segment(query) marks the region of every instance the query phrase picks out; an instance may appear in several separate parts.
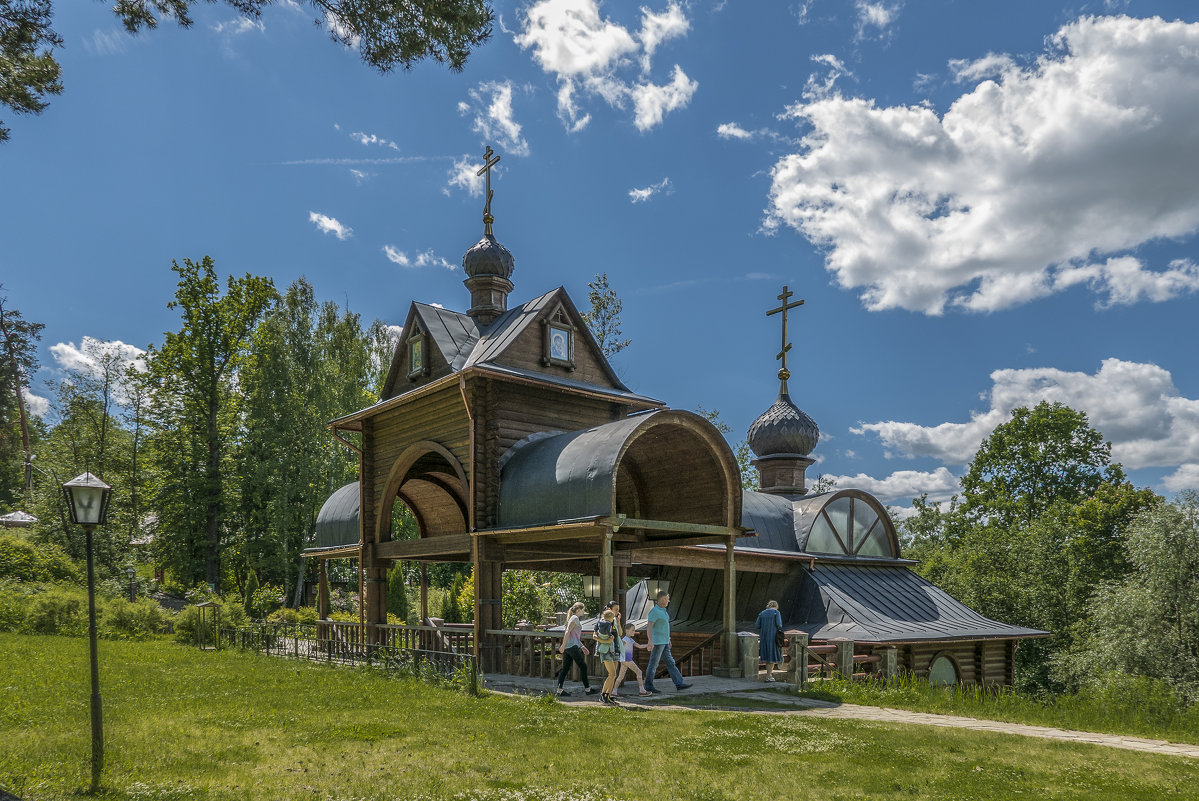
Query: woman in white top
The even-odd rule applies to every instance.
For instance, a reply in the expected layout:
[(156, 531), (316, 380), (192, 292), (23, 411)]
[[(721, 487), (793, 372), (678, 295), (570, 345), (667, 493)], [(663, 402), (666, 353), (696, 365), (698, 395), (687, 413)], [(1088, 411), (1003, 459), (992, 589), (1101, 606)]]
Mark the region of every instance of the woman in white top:
[(588, 652), (586, 647), (582, 645), (582, 629), (579, 614), (585, 610), (585, 604), (577, 601), (570, 609), (563, 640), (558, 650), (563, 656), (563, 665), (557, 677), (557, 695), (564, 696), (570, 695), (563, 687), (564, 682), (570, 673), (572, 665), (577, 665), (581, 674), (585, 694), (592, 694), (596, 691), (590, 686), (588, 673), (584, 657)]

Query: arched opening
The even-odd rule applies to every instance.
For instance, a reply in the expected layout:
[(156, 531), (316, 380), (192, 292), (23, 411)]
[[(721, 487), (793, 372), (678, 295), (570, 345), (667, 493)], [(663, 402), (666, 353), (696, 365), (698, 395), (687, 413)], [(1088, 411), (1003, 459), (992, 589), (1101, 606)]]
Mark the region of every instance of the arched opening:
[[(464, 533), (468, 526), (467, 498), (465, 474), (456, 457), (447, 449), (437, 443), (425, 441), (413, 445), (406, 449), (393, 465), (382, 502), (388, 513), (379, 515), (377, 523), (377, 541), (382, 542), (401, 539), (424, 538)], [(414, 538), (411, 533), (414, 529), (417, 533)]]
[(643, 429), (628, 443), (617, 465), (615, 484), (615, 511), (629, 517), (712, 525), (730, 525), (730, 495), (739, 499), (739, 492), (730, 493), (728, 487), (737, 479), (719, 457), (722, 453), (692, 420), (667, 423)]
[(939, 654), (934, 657), (929, 666), (928, 681), (931, 686), (945, 686), (960, 683), (960, 672), (956, 661), (950, 656), (946, 654)]

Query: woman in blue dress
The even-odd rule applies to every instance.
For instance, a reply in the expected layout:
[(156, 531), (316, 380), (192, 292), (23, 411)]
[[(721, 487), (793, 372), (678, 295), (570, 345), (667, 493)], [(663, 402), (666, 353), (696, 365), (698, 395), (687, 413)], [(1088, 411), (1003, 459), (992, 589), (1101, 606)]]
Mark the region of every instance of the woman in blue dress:
[(760, 661), (766, 664), (767, 675), (764, 681), (771, 682), (776, 682), (773, 673), (776, 664), (781, 664), (782, 660), (781, 648), (777, 641), (777, 635), (782, 629), (783, 624), (777, 601), (772, 600), (767, 603), (766, 608), (759, 613), (756, 623), (759, 634), (759, 643)]

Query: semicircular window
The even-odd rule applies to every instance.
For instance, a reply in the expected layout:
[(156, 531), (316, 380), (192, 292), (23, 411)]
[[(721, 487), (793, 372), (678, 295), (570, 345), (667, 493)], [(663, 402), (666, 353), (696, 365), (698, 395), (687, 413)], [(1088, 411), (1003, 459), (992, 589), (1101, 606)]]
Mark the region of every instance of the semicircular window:
[(930, 685), (935, 686), (942, 686), (959, 683), (957, 668), (952, 659), (945, 656), (939, 656), (930, 664), (928, 680)]
[(810, 530), (805, 550), (812, 553), (844, 554), (871, 557), (896, 557), (887, 524), (871, 504), (862, 499), (843, 496), (830, 501), (820, 512)]

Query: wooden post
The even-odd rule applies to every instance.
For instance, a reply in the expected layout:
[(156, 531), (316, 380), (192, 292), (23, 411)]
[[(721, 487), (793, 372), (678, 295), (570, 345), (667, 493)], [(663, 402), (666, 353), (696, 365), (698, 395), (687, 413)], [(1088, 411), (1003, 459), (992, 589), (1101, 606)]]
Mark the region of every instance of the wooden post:
[(427, 562), (421, 562), (420, 590), (420, 612), (421, 624), (425, 625), (429, 617), (428, 608), (428, 579)]
[(881, 658), (880, 665), (880, 671), (884, 678), (890, 678), (898, 675), (898, 654), (896, 646), (877, 646), (875, 649), (879, 654)]
[(611, 527), (605, 527), (600, 553), (599, 562), (600, 592), (600, 603), (606, 603), (614, 598), (614, 571), (613, 548), (613, 532)]
[(327, 566), (327, 560), (322, 558), (317, 561), (319, 565), (318, 582), (317, 613), (318, 620), (317, 633), (317, 640), (324, 640), (328, 638), (327, 626), (323, 621), (327, 620), (329, 615), (329, 590)]
[(791, 639), (790, 643), (792, 670), (792, 681), (797, 693), (806, 689), (809, 680), (808, 667), (809, 662), (808, 645), (808, 637), (806, 633), (798, 632), (790, 635)]
[(727, 540), (725, 556), (722, 619), (722, 665), (712, 671), (715, 675), (725, 677), (737, 677), (743, 675), (743, 670), (738, 658), (738, 634), (736, 630), (736, 588), (735, 551), (735, 538), (731, 537)]
[(853, 673), (854, 641), (839, 641), (836, 643), (837, 649), (835, 656), (835, 662), (836, 670), (844, 679), (848, 680), (852, 679)]

